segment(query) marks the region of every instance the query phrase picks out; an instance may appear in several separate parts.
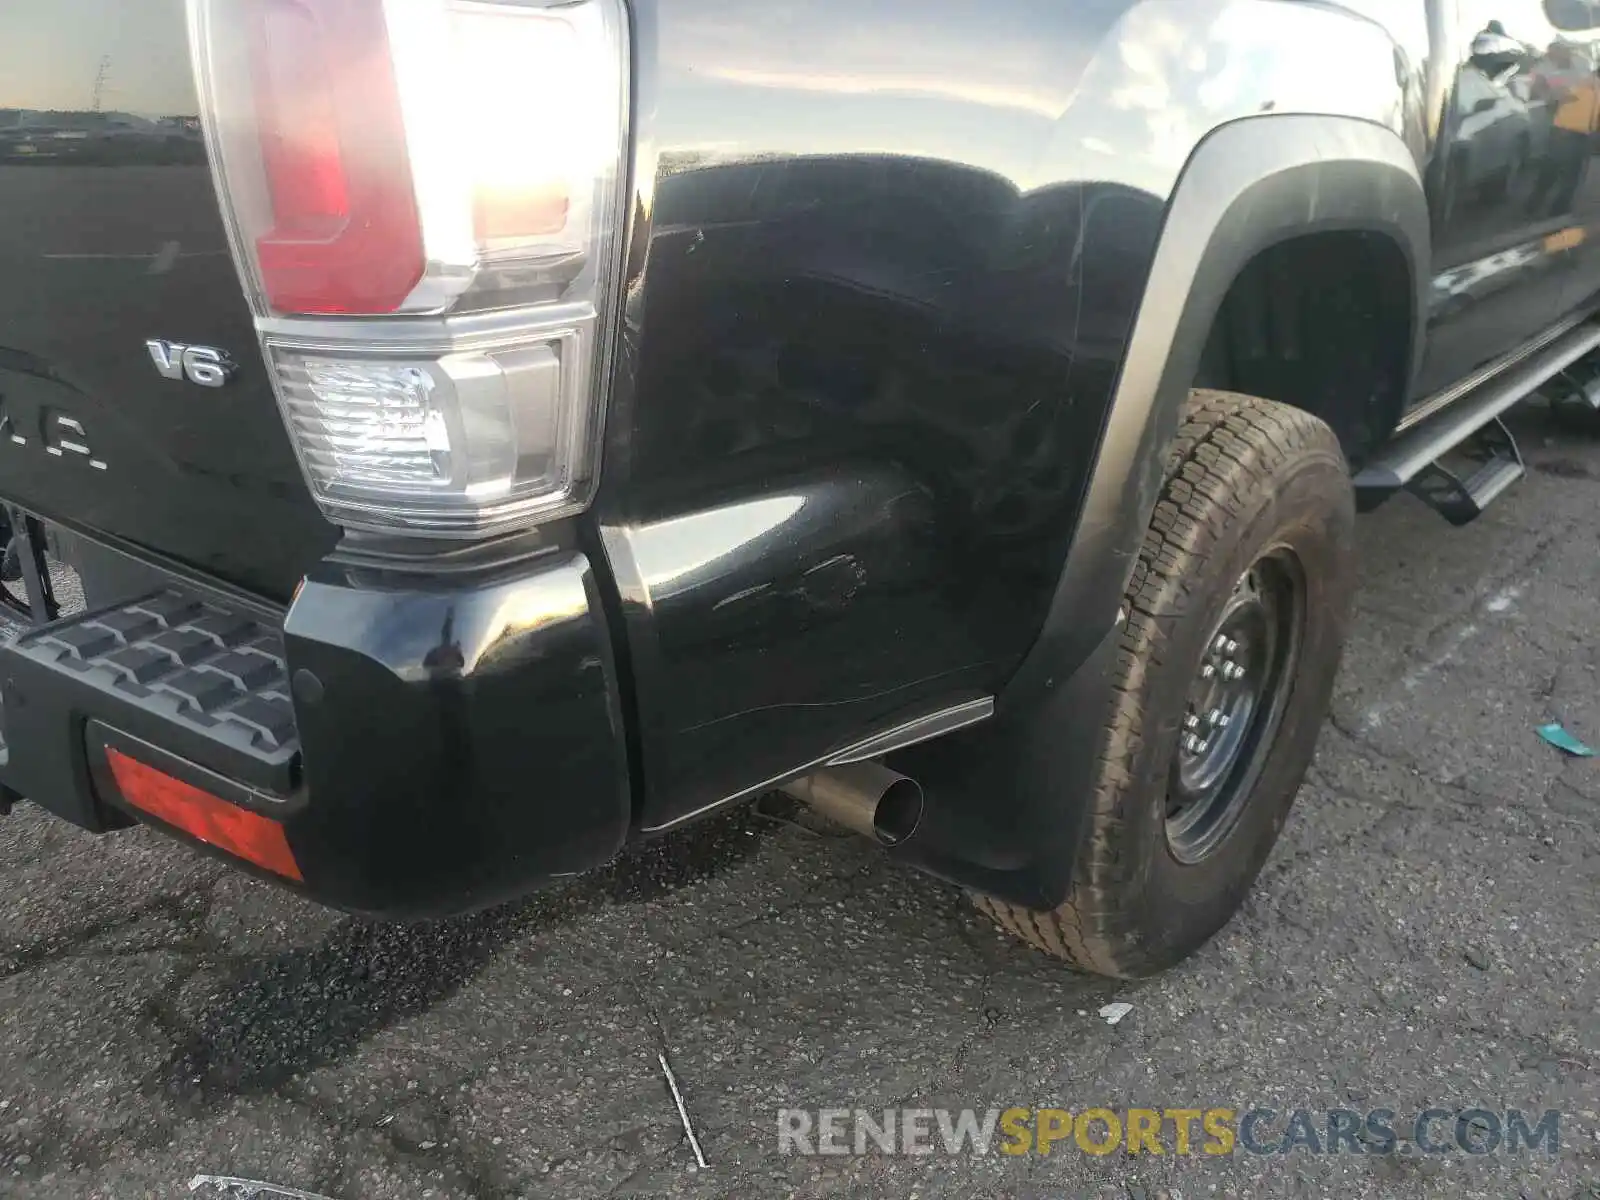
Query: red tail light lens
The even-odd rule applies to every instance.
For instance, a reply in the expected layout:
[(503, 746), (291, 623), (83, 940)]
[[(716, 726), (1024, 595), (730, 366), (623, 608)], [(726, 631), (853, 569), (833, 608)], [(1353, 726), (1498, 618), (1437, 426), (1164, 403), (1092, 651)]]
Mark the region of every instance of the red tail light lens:
[(337, 112), (319, 24), (309, 9), (295, 0), (263, 0), (253, 77), (263, 158), (278, 236), (258, 238), (258, 247), (276, 240), (324, 241), (342, 231), (349, 222), (348, 194), (337, 124)]
[(299, 882), (304, 881), (280, 823), (238, 807), (126, 755), (115, 748), (106, 747), (107, 760), (122, 796), (130, 805), (199, 840), (278, 875)]
[(344, 526), (458, 537), (493, 535), (582, 509), (594, 492), (601, 412), (615, 327), (626, 187), (628, 26), (623, 0), (188, 0), (197, 82), (218, 195), (282, 409), (312, 493), (331, 519)]
[(381, 0), (251, 0), (256, 8), (250, 58), (260, 156), (270, 210), (270, 226), (255, 238), (257, 264), (268, 303), (274, 310), (309, 314), (384, 313), (399, 310), (424, 273), (424, 250)]
[(510, 307), (530, 296), (557, 304), (574, 284), (595, 283), (593, 253), (613, 230), (625, 124), (622, 15), (618, 0), (190, 0), (201, 98), (226, 213), (249, 260), (247, 280), (272, 315), (435, 313), (456, 309), (471, 292), (483, 295), (476, 307)]

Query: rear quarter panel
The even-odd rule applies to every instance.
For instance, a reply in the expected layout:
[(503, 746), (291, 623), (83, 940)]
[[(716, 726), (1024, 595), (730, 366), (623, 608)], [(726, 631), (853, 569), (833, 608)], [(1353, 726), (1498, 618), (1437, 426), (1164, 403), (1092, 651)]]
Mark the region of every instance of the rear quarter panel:
[(640, 0), (635, 7), (636, 195), (624, 307), (625, 341), (608, 419), (605, 470), (597, 513), (627, 632), (645, 787), (643, 825), (658, 828), (798, 770), (876, 728), (1003, 685), (1039, 634), (1067, 552), (1170, 195), (1194, 147), (1218, 125), (1264, 113), (1337, 113), (1381, 124), (1424, 154), (1424, 66), (1379, 25), (1333, 6), (1271, 1), (998, 0), (791, 0), (783, 4), (729, 4), (722, 0)]

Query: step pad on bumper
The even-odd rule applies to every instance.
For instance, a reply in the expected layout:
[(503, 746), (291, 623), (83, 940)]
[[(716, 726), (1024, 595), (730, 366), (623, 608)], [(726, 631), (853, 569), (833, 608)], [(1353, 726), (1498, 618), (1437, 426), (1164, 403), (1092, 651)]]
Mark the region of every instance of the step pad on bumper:
[[(52, 705), (64, 703), (81, 716), (96, 719), (251, 786), (287, 795), (298, 785), (299, 747), (280, 631), (251, 614), (175, 590), (165, 590), (131, 603), (70, 617), (23, 632), (0, 651), (5, 668), (7, 710), (37, 693)], [(17, 729), (19, 713), (5, 711), (5, 726)]]

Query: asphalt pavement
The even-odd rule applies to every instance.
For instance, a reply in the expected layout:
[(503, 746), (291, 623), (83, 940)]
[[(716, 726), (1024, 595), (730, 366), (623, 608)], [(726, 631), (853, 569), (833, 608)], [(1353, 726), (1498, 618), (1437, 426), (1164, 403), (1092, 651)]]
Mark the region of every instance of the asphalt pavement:
[[(1286, 833), (1244, 912), (1189, 965), (1139, 986), (1083, 978), (1001, 937), (951, 888), (888, 863), (876, 850), (769, 799), (632, 854), (604, 872), (473, 918), (419, 926), (377, 925), (321, 910), (142, 829), (96, 840), (23, 805), (0, 825), (0, 1196), (181, 1197), (196, 1174), (242, 1176), (345, 1200), (456, 1196), (963, 1197), (1600, 1197), (1600, 760), (1569, 759), (1534, 734), (1551, 719), (1600, 746), (1600, 441), (1558, 433), (1532, 410), (1518, 416), (1531, 474), (1474, 526), (1457, 531), (1407, 497), (1360, 521), (1363, 591), (1332, 717)], [(1048, 1156), (780, 1155), (780, 1108), (1170, 1108), (1561, 1111), (1558, 1153), (1429, 1154), (1402, 1134), (1393, 1152), (1094, 1157), (1064, 1143)], [(710, 1167), (698, 1170), (655, 1056), (668, 1054)], [(1111, 1001), (1133, 1006), (1114, 1027), (1098, 1014)]]

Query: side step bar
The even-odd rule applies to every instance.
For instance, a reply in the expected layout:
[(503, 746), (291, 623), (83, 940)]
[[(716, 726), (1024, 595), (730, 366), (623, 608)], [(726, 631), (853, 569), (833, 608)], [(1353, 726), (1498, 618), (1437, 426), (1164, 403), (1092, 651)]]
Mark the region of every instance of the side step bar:
[(1476, 466), (1470, 475), (1464, 476), (1443, 458), (1432, 462), (1407, 484), (1407, 489), (1432, 507), (1454, 525), (1464, 525), (1479, 517), (1496, 498), (1525, 475), (1525, 465), (1513, 434), (1498, 417), (1472, 435), (1454, 458)]
[[(1468, 522), (1523, 474), (1522, 462), (1510, 434), (1498, 420), (1506, 411), (1600, 345), (1600, 323), (1586, 322), (1396, 437), (1356, 475), (1355, 485), (1360, 506), (1368, 508), (1407, 486), (1455, 524)], [(1464, 480), (1440, 464), (1441, 457), (1474, 439), (1479, 456), (1487, 461)]]

